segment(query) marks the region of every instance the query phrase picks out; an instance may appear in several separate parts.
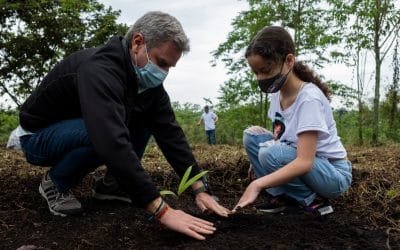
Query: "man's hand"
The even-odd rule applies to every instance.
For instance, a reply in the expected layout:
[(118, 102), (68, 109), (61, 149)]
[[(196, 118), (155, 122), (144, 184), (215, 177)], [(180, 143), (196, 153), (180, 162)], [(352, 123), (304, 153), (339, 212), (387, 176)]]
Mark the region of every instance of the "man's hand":
[(182, 233), (199, 240), (205, 240), (204, 235), (208, 235), (213, 234), (216, 229), (213, 225), (213, 223), (190, 215), (180, 210), (176, 210), (169, 207), (168, 211), (159, 219), (159, 222), (167, 228), (171, 230), (176, 231)]
[(254, 202), (258, 196), (262, 189), (262, 188), (258, 183), (258, 181), (259, 179), (256, 180), (250, 183), (241, 197), (239, 201), (232, 211), (233, 212), (237, 212), (235, 211), (239, 208), (243, 208), (248, 205)]
[(204, 212), (210, 212), (218, 214), (220, 216), (224, 217), (228, 217), (228, 215), (232, 213), (231, 212), (230, 210), (222, 206), (210, 195), (207, 193), (203, 192), (196, 195), (195, 200), (197, 205), (203, 213)]

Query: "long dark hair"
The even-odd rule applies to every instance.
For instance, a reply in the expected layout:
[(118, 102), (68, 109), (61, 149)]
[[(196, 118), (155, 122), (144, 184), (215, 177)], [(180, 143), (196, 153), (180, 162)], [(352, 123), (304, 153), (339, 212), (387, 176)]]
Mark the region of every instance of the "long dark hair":
[[(275, 26), (268, 26), (270, 27), (265, 27), (257, 33), (257, 34), (246, 49), (245, 56), (247, 58), (252, 55), (258, 55), (262, 57), (267, 60), (271, 60), (277, 63), (279, 62), (283, 62), (288, 54), (292, 54), (295, 55), (295, 46), (293, 41), (290, 35), (283, 27)], [(323, 93), (330, 101), (330, 96), (331, 92), (326, 84), (324, 84), (316, 73), (310, 68), (301, 61), (296, 61), (293, 68), (294, 73), (304, 82), (311, 82), (315, 84)]]

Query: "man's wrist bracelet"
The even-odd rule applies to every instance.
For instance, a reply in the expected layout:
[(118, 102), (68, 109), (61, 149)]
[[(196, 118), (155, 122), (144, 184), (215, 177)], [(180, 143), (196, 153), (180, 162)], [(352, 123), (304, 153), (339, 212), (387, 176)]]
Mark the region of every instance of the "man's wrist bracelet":
[(209, 190), (206, 190), (208, 189), (204, 186), (202, 186), (194, 190), (193, 191), (193, 196), (195, 196), (199, 194), (200, 193), (206, 193), (210, 194)]
[(161, 201), (158, 207), (155, 211), (154, 214), (153, 212), (149, 218), (149, 220), (154, 220), (154, 218), (156, 218), (158, 214), (160, 214), (162, 210), (165, 206), (165, 202), (161, 199)]
[(169, 209), (169, 206), (167, 205), (165, 205), (162, 209), (155, 217), (157, 220), (160, 220), (166, 213)]

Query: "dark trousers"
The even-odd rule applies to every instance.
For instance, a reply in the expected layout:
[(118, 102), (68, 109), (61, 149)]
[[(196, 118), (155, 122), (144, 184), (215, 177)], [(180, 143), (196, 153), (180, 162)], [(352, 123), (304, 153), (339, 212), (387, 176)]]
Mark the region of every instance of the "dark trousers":
[(208, 144), (213, 145), (217, 144), (216, 143), (216, 139), (215, 130), (206, 130), (206, 136)]
[[(28, 162), (34, 165), (50, 167), (49, 174), (59, 192), (65, 192), (81, 182), (84, 176), (96, 168), (104, 163), (95, 151), (92, 144), (89, 139), (88, 134), (82, 119), (73, 119), (59, 122), (38, 131), (31, 135), (27, 135), (20, 137), (21, 146)], [(132, 136), (133, 147), (140, 160), (143, 155), (147, 144), (151, 135), (148, 130), (143, 129)]]

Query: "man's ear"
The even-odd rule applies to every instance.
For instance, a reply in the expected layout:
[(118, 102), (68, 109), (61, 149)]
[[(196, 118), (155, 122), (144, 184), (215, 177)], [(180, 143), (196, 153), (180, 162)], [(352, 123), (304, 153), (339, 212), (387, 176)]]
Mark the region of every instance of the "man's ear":
[(134, 33), (132, 36), (131, 47), (131, 51), (136, 54), (137, 54), (141, 46), (144, 45), (144, 36), (140, 33)]

